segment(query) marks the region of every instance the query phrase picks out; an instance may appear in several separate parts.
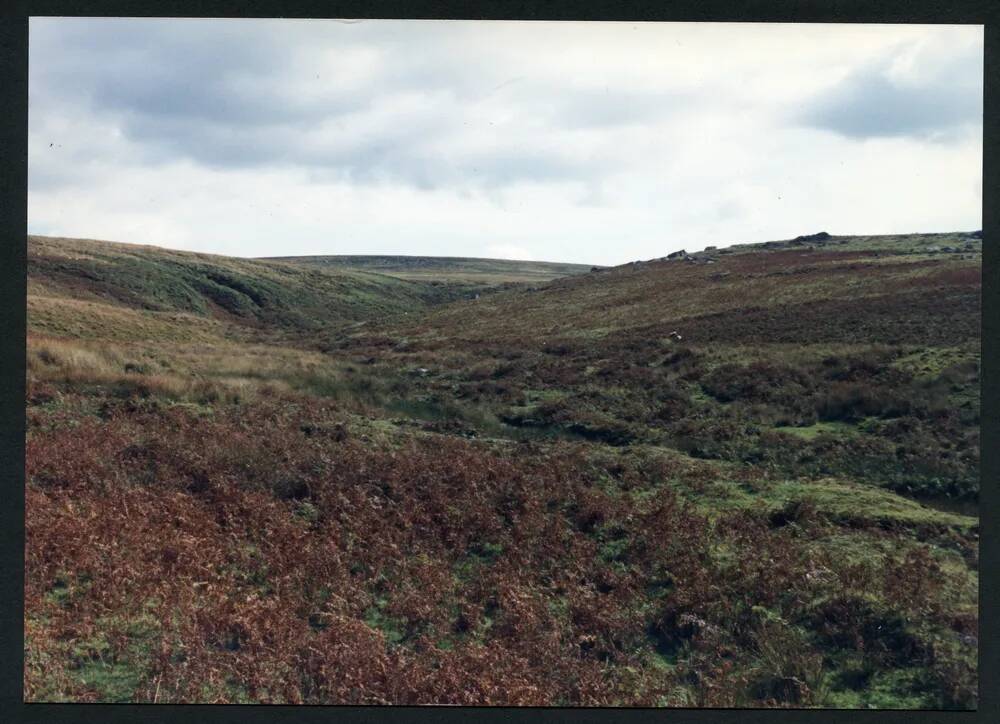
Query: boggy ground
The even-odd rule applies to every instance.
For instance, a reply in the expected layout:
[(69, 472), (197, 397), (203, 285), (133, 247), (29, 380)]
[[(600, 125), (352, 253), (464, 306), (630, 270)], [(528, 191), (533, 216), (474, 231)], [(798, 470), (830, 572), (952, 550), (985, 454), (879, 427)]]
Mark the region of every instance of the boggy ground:
[(978, 558), (978, 257), (911, 254), (897, 238), (875, 249), (758, 249), (717, 256), (713, 265), (670, 261), (623, 267), (458, 301), (385, 299), (361, 327), (292, 324), (250, 307), (225, 320), (209, 307), (186, 312), (203, 336), (166, 341), (150, 325), (131, 337), (114, 313), (177, 329), (173, 310), (137, 309), (109, 291), (98, 303), (113, 334), (73, 334), (89, 324), (82, 296), (36, 272), (34, 286), (48, 290), (44, 327), (29, 315), (25, 695), (31, 701), (399, 703), (970, 708), (977, 700)]

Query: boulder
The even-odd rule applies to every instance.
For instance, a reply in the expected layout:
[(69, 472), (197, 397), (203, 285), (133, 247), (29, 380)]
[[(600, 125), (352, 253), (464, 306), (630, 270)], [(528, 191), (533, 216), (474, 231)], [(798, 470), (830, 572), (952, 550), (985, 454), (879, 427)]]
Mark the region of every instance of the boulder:
[(831, 235), (828, 233), (824, 231), (809, 235), (801, 235), (792, 240), (792, 243), (797, 245), (808, 242), (822, 242), (830, 239)]

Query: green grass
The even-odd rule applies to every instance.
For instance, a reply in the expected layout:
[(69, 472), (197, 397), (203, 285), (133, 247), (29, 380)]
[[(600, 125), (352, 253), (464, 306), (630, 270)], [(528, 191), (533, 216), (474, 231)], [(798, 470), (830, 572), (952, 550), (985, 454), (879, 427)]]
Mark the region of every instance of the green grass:
[(863, 484), (831, 479), (813, 481), (783, 481), (770, 486), (764, 496), (769, 504), (776, 507), (795, 501), (809, 500), (817, 510), (835, 520), (881, 522), (914, 527), (919, 526), (942, 526), (968, 533), (978, 526), (978, 519), (934, 509), (907, 498)]
[(402, 619), (389, 615), (385, 611), (388, 601), (383, 598), (379, 598), (374, 605), (365, 610), (364, 621), (370, 627), (382, 632), (388, 644), (397, 645), (403, 642), (406, 637), (406, 623)]
[[(70, 677), (81, 687), (95, 692), (99, 701), (109, 703), (127, 703), (134, 700), (142, 687), (149, 682), (149, 671), (153, 661), (155, 648), (161, 634), (161, 625), (154, 613), (144, 613), (129, 619), (113, 616), (107, 617), (98, 623), (98, 632), (92, 637), (70, 643)], [(127, 638), (127, 643), (123, 650), (114, 651), (108, 640), (109, 632), (122, 631)]]
[(777, 431), (794, 435), (806, 440), (811, 440), (822, 434), (831, 434), (835, 435), (850, 434), (854, 434), (858, 431), (856, 426), (851, 424), (837, 421), (820, 421), (811, 425), (798, 427), (786, 426), (780, 426), (773, 428)]
[[(822, 707), (834, 709), (911, 709), (936, 708), (936, 703), (921, 692), (923, 670), (919, 668), (896, 670), (889, 672), (866, 672), (863, 668), (859, 670), (838, 670), (827, 673), (823, 683), (826, 691)], [(864, 683), (851, 685), (851, 674)]]
[(897, 358), (893, 363), (893, 367), (906, 371), (914, 375), (918, 380), (925, 381), (932, 380), (937, 377), (947, 368), (957, 364), (975, 362), (979, 357), (978, 349), (973, 349), (958, 347), (926, 347), (908, 353)]

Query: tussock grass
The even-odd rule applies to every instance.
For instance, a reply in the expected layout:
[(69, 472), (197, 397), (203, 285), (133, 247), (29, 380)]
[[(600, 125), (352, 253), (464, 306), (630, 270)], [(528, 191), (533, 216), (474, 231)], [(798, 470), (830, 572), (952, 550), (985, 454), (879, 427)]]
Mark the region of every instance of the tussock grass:
[(29, 335), (27, 342), (27, 370), (30, 375), (34, 375), (42, 379), (57, 379), (68, 382), (77, 381), (108, 381), (120, 378), (124, 373), (124, 360), (116, 351), (106, 345), (87, 344), (82, 342), (49, 338), (41, 338)]
[(182, 354), (172, 358), (155, 348), (137, 348), (133, 345), (110, 345), (78, 340), (57, 339), (29, 335), (27, 349), (27, 372), (29, 380), (47, 383), (57, 383), (70, 390), (77, 386), (99, 386), (114, 396), (132, 396), (189, 402), (250, 401), (259, 396), (279, 396), (292, 393), (295, 388), (287, 379), (295, 379), (296, 372), (273, 360), (266, 371), (252, 363), (254, 359), (231, 362), (231, 355), (238, 354), (237, 348), (231, 348), (228, 356), (217, 350), (213, 356), (188, 353), (200, 363), (193, 368)]

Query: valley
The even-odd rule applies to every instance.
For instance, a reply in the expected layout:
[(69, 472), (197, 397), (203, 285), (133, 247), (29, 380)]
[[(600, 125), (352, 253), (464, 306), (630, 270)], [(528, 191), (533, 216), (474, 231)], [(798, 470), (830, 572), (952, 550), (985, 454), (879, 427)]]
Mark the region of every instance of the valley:
[(241, 259), (98, 241), (28, 237), (26, 640), (25, 697), (32, 701), (105, 701), (725, 707), (974, 708), (977, 703), (981, 232), (858, 237), (808, 235), (795, 240), (730, 246), (610, 267), (427, 257), (304, 257)]

